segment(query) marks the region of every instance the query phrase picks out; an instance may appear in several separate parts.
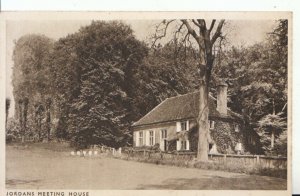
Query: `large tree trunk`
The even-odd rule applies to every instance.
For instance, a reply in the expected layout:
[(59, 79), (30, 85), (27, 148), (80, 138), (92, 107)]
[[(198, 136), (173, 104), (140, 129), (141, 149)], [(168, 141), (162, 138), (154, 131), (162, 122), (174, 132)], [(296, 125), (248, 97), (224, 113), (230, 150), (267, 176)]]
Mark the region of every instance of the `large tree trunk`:
[(204, 79), (200, 81), (199, 94), (199, 104), (198, 125), (199, 130), (198, 135), (199, 136), (198, 141), (198, 146), (197, 157), (198, 161), (205, 162), (209, 161), (208, 160), (208, 140), (207, 140), (209, 132), (208, 131), (208, 117), (209, 113), (208, 104), (208, 87)]
[(199, 128), (198, 137), (199, 135), (198, 142), (198, 146), (197, 157), (198, 161), (208, 162), (208, 142), (209, 134), (208, 119), (209, 111), (208, 104), (209, 82), (214, 60), (214, 56), (213, 53), (212, 48), (217, 39), (222, 36), (221, 31), (224, 23), (224, 19), (220, 21), (213, 35), (211, 37), (211, 33), (214, 27), (216, 20), (212, 20), (209, 28), (207, 28), (205, 20), (201, 19), (195, 19), (197, 20), (192, 19), (193, 24), (198, 27), (197, 31), (189, 24), (188, 20), (184, 19), (183, 18), (182, 22), (186, 27), (188, 31), (187, 37), (190, 35), (192, 35), (198, 44), (199, 48), (199, 68), (200, 74), (199, 79), (200, 83), (199, 88), (200, 93), (199, 100), (199, 112), (197, 122)]

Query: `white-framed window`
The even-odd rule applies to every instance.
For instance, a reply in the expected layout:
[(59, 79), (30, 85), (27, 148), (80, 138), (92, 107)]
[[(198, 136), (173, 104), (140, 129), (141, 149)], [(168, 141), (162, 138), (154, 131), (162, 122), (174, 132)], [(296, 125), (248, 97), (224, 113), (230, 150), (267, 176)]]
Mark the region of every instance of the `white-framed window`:
[(185, 140), (181, 141), (181, 150), (187, 150), (187, 142), (188, 141)]
[(161, 130), (161, 139), (167, 139), (167, 131), (168, 130), (165, 129)]
[(214, 129), (215, 123), (215, 121), (209, 120), (209, 127), (210, 129)]
[(188, 120), (186, 121), (180, 121), (176, 122), (176, 132), (184, 131), (188, 131), (189, 129), (189, 121)]
[(234, 125), (235, 132), (239, 132), (240, 130), (239, 125), (237, 124)]
[(181, 131), (186, 131), (187, 129), (187, 121), (182, 121), (184, 122), (181, 122), (180, 126), (181, 124)]
[(184, 150), (189, 150), (190, 149), (189, 146), (189, 140), (177, 140), (177, 147), (176, 148), (179, 152), (179, 150), (183, 151)]
[(150, 146), (153, 146), (154, 144), (154, 131), (149, 131), (149, 142)]
[(143, 131), (141, 131), (137, 134), (139, 134), (139, 146), (142, 146), (143, 144)]

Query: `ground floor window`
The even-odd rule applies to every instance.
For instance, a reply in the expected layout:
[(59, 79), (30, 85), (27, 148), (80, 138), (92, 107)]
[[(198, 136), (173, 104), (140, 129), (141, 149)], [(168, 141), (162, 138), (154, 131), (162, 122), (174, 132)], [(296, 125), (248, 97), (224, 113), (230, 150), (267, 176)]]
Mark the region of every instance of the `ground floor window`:
[(187, 141), (181, 141), (181, 150), (187, 150)]
[(150, 147), (151, 146), (155, 145), (154, 144), (154, 132), (153, 131), (149, 131), (149, 137), (150, 135), (149, 140)]
[(161, 131), (161, 138), (163, 139), (167, 139), (167, 131), (168, 130), (164, 129), (162, 130)]
[(186, 150), (189, 150), (189, 140), (177, 140), (177, 148), (176, 146), (177, 150), (184, 150), (182, 151)]
[(251, 135), (249, 135), (248, 138), (248, 144), (255, 145), (256, 143), (254, 137)]
[(139, 145), (142, 146), (143, 144), (143, 132), (141, 130), (139, 133)]

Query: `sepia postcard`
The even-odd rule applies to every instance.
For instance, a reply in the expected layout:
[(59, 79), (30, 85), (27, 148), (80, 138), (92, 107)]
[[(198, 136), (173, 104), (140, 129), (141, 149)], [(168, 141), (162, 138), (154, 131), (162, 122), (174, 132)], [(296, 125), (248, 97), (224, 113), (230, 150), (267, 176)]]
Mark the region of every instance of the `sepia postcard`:
[(3, 105), (0, 112), (1, 122), (0, 194), (6, 196), (84, 196), (107, 195), (242, 195), (291, 195), (291, 157), (292, 142), (291, 117), (292, 29), (292, 12), (26, 12), (0, 13), (1, 53), (1, 98)]

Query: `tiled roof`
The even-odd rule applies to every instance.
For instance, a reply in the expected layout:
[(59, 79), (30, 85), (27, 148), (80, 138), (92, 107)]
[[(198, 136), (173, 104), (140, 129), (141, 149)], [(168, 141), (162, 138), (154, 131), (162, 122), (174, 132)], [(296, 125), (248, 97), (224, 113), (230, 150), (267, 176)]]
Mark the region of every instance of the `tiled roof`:
[[(136, 126), (152, 124), (163, 122), (176, 121), (176, 120), (185, 119), (195, 118), (198, 116), (199, 106), (199, 91), (195, 91), (197, 92), (190, 93), (169, 98), (166, 99), (158, 105), (138, 121), (132, 124)], [(242, 119), (241, 115), (235, 113), (228, 109), (227, 115), (225, 116), (219, 113), (216, 108), (216, 99), (209, 95), (209, 117), (218, 117), (236, 119)]]

